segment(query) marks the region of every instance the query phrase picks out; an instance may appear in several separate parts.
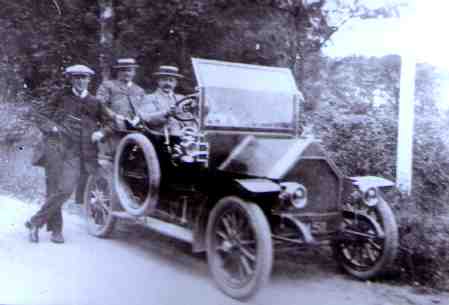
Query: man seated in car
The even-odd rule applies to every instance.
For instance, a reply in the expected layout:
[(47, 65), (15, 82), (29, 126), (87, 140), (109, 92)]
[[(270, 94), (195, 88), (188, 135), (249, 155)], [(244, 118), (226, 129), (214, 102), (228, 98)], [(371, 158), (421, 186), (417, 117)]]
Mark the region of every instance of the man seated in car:
[(138, 112), (141, 119), (145, 121), (150, 128), (162, 132), (167, 132), (172, 135), (180, 135), (183, 127), (190, 126), (188, 122), (183, 122), (174, 118), (177, 112), (176, 103), (185, 97), (184, 95), (176, 94), (175, 91), (179, 80), (185, 77), (179, 73), (179, 69), (174, 66), (160, 66), (158, 70), (152, 74), (157, 78), (157, 89), (144, 97), (138, 109)]

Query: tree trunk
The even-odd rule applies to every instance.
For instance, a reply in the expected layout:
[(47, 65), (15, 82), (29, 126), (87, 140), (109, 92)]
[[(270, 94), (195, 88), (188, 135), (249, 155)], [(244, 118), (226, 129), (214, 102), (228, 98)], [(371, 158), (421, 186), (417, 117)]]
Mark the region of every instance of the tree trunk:
[(99, 59), (100, 65), (102, 72), (102, 76), (103, 80), (110, 78), (110, 64), (112, 60), (113, 54), (112, 55), (114, 36), (114, 13), (113, 0), (98, 0), (99, 9), (100, 13), (99, 19), (100, 23), (100, 52)]

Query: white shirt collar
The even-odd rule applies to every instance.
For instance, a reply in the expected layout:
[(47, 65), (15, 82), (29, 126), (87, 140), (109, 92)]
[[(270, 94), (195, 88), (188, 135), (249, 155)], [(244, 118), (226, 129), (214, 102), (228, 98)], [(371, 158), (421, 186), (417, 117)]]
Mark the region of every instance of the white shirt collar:
[(160, 94), (167, 97), (174, 98), (175, 96), (174, 92), (173, 91), (168, 93), (167, 93), (160, 88), (158, 88)]
[(77, 96), (83, 99), (88, 95), (88, 91), (86, 90), (84, 90), (80, 93), (72, 87), (72, 92)]
[(121, 80), (117, 80), (123, 87), (123, 85), (128, 88), (129, 88), (133, 85), (133, 81), (131, 81), (125, 82)]

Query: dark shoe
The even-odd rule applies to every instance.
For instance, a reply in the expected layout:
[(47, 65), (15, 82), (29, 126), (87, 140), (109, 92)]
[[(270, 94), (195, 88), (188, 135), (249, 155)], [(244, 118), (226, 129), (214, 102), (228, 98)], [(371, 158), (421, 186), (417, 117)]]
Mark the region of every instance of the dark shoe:
[(62, 233), (59, 232), (55, 233), (57, 232), (52, 232), (51, 237), (51, 241), (55, 243), (64, 243), (65, 240), (64, 239)]
[(38, 243), (39, 241), (39, 236), (38, 234), (39, 228), (31, 223), (32, 222), (28, 221), (25, 224), (26, 227), (29, 231), (29, 241), (33, 243)]

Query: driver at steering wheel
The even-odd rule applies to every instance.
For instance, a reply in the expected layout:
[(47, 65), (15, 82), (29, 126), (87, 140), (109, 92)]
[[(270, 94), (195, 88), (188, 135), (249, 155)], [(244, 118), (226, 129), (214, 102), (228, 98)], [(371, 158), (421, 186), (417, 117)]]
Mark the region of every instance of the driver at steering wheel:
[(139, 108), (138, 111), (142, 119), (147, 123), (149, 127), (158, 131), (164, 132), (165, 127), (170, 134), (175, 135), (181, 133), (182, 128), (186, 126), (186, 123), (178, 121), (173, 117), (176, 113), (176, 103), (185, 97), (184, 95), (176, 94), (175, 91), (179, 80), (185, 77), (179, 73), (179, 69), (174, 66), (164, 66), (159, 67), (158, 71), (154, 72), (153, 74), (157, 79), (157, 89), (153, 92), (151, 94), (145, 95)]

